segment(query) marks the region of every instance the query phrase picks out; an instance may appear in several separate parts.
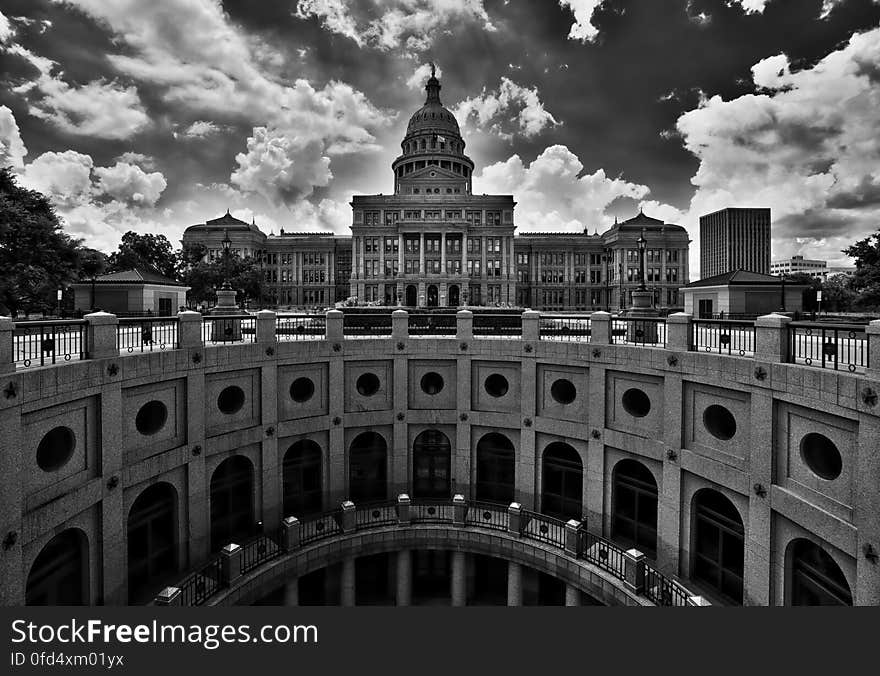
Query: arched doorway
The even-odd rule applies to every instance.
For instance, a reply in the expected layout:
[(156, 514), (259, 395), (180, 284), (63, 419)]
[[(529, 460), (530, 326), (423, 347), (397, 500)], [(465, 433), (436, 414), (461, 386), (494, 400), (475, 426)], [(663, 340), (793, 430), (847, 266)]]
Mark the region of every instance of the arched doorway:
[(512, 442), (506, 437), (499, 433), (489, 433), (482, 437), (477, 445), (476, 458), (476, 482), (475, 491), (477, 500), (500, 503), (507, 505), (514, 500), (515, 490), (515, 452)]
[(42, 549), (32, 564), (27, 580), (25, 599), (26, 605), (87, 605), (89, 597), (88, 568), (88, 543), (85, 535), (80, 529), (72, 528), (63, 531), (51, 539)]
[(407, 285), (405, 293), (406, 294), (405, 301), (406, 306), (414, 307), (418, 305), (418, 288), (414, 285)]
[(427, 307), (437, 307), (439, 304), (439, 296), (438, 287), (435, 285), (429, 285), (427, 288)]
[(306, 439), (298, 441), (292, 445), (284, 455), (282, 471), (283, 495), (283, 517), (295, 516), (299, 518), (314, 513), (322, 511), (323, 505), (322, 468), (322, 452), (320, 447), (315, 441)]
[(178, 568), (177, 545), (177, 520), (176, 516), (177, 494), (173, 486), (163, 481), (146, 488), (137, 498), (129, 511), (127, 527), (128, 588), (129, 604), (142, 603), (153, 596), (170, 576), (176, 573)]
[(560, 442), (553, 442), (546, 447), (543, 454), (542, 469), (542, 510), (545, 514), (565, 520), (574, 519), (580, 521), (583, 517), (582, 502), (583, 480), (583, 466), (578, 452), (568, 444)]
[(457, 285), (450, 285), (448, 288), (448, 305), (452, 307), (456, 307), (460, 305), (460, 287)]
[(242, 541), (254, 534), (255, 528), (253, 501), (253, 465), (249, 459), (239, 454), (226, 459), (215, 469), (211, 479), (210, 489), (211, 545), (212, 551), (217, 551), (231, 542)]
[(447, 436), (438, 430), (425, 430), (416, 437), (413, 446), (413, 496), (417, 499), (447, 499), (451, 497), (451, 444)]
[(693, 544), (692, 577), (735, 603), (742, 603), (743, 595), (744, 551), (744, 528), (739, 512), (730, 500), (716, 490), (704, 488), (696, 494), (693, 501)]
[(349, 455), (349, 498), (357, 504), (381, 501), (387, 499), (387, 445), (385, 439), (379, 434), (375, 432), (365, 432), (358, 435), (351, 444)]
[(790, 606), (832, 606), (836, 605), (849, 606), (853, 605), (852, 593), (845, 576), (840, 568), (831, 556), (815, 543), (801, 538), (790, 542), (788, 549), (788, 556), (790, 575)]
[(636, 548), (652, 558), (656, 555), (658, 488), (652, 472), (640, 462), (627, 458), (617, 463), (613, 471), (612, 490), (612, 537), (630, 547)]

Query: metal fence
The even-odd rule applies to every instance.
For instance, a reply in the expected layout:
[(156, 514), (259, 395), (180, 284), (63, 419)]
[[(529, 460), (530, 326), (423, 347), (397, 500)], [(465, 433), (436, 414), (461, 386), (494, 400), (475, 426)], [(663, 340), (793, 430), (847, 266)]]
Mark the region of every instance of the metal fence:
[(617, 578), (621, 580), (625, 579), (625, 567), (624, 550), (620, 547), (601, 537), (582, 529), (579, 533), (579, 543), (578, 550), (581, 557)]
[(86, 358), (86, 322), (81, 320), (58, 322), (46, 322), (40, 321), (16, 323), (13, 333), (13, 360), (16, 367), (41, 366), (74, 360), (80, 360)]
[(279, 315), (276, 318), (275, 335), (276, 341), (317, 340), (324, 339), (326, 335), (326, 315)]
[(478, 502), (474, 502), (468, 504), (465, 520), (465, 524), (498, 530), (508, 530), (509, 522), (509, 517), (508, 508), (497, 504)]
[(280, 540), (280, 530), (269, 534), (261, 534), (242, 545), (242, 560), (241, 569), (242, 573), (246, 573), (279, 555), (281, 551), (279, 544)]
[(522, 336), (522, 314), (480, 313), (473, 313), (473, 336), (478, 337)]
[(744, 356), (754, 354), (755, 348), (755, 327), (753, 322), (743, 321), (698, 319), (693, 321), (693, 342), (695, 351), (715, 352), (723, 354)]
[(205, 316), (203, 327), (203, 341), (207, 344), (242, 343), (252, 343), (256, 341), (256, 317), (249, 315), (233, 316)]
[(551, 544), (564, 549), (566, 535), (565, 524), (562, 520), (539, 513), (527, 510), (522, 510), (522, 528), (521, 533), (523, 537), (533, 539)]
[(613, 344), (619, 344), (638, 345), (654, 347), (664, 347), (666, 343), (666, 326), (665, 319), (657, 318), (617, 317), (612, 320), (611, 332)]
[(412, 502), (410, 513), (412, 523), (451, 523), (454, 519), (454, 509), (451, 502), (437, 500), (433, 501), (421, 500)]
[(651, 565), (645, 564), (645, 588), (644, 593), (656, 606), (692, 606), (689, 593), (679, 584), (661, 573)]
[(345, 313), (343, 319), (343, 332), (345, 336), (356, 338), (382, 338), (390, 336), (392, 332), (392, 317), (391, 313)]
[(120, 318), (117, 328), (117, 347), (121, 353), (145, 352), (157, 350), (177, 349), (179, 342), (179, 322), (177, 317), (140, 318)]
[(837, 370), (845, 369), (852, 372), (867, 368), (869, 364), (868, 344), (865, 325), (800, 323), (793, 322), (788, 325), (789, 335), (790, 361), (793, 363)]
[(408, 319), (409, 335), (414, 336), (439, 336), (454, 337), (457, 333), (457, 318), (455, 314), (447, 313), (433, 313), (431, 314), (410, 314)]
[(216, 556), (203, 566), (186, 577), (178, 586), (181, 591), (181, 602), (183, 606), (200, 606), (220, 589), (221, 571), (221, 557)]
[(342, 509), (335, 509), (330, 512), (305, 519), (301, 523), (301, 544), (305, 545), (343, 532), (340, 525)]
[(540, 320), (540, 340), (578, 341), (587, 342), (591, 335), (591, 322), (589, 316), (558, 316), (542, 316)]
[(357, 530), (384, 526), (395, 525), (398, 523), (398, 515), (396, 505), (392, 504), (377, 505), (356, 506), (355, 521)]

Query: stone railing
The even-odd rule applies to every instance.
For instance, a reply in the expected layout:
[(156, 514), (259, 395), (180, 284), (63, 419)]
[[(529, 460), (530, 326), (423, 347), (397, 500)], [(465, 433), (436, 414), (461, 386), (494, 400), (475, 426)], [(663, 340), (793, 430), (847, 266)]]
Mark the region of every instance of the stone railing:
[(440, 525), (460, 529), (497, 531), (526, 542), (544, 545), (558, 550), (570, 559), (599, 569), (618, 581), (629, 593), (637, 595), (656, 605), (673, 606), (702, 606), (710, 604), (702, 597), (692, 595), (684, 586), (647, 564), (645, 554), (635, 549), (627, 550), (611, 541), (587, 531), (584, 523), (576, 520), (563, 521), (540, 513), (526, 510), (515, 502), (506, 507), (499, 504), (466, 501), (463, 495), (456, 495), (450, 500), (412, 501), (408, 495), (400, 494), (396, 501), (358, 506), (348, 500), (332, 511), (303, 518), (287, 517), (277, 530), (252, 537), (241, 544), (230, 543), (204, 564), (184, 577), (177, 585), (165, 588), (154, 598), (154, 604), (162, 606), (201, 605), (209, 602), (214, 595), (234, 587), (244, 575), (259, 575), (260, 568), (277, 559), (333, 538), (342, 538), (382, 528), (404, 528), (422, 524)]

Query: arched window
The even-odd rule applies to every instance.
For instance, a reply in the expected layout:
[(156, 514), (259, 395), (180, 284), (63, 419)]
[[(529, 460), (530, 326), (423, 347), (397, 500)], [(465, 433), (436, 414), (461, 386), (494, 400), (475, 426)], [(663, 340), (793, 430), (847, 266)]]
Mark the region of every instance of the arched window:
[(614, 469), (612, 487), (612, 537), (631, 547), (638, 549), (652, 558), (656, 555), (658, 489), (652, 473), (641, 463), (627, 458), (617, 463)]
[(790, 604), (796, 606), (841, 605), (850, 607), (853, 603), (851, 591), (843, 572), (831, 556), (815, 543), (805, 539), (796, 539), (787, 547), (791, 573)]
[(137, 498), (129, 511), (127, 527), (128, 573), (128, 586), (129, 604), (135, 604), (149, 600), (177, 570), (177, 525), (176, 512), (177, 496), (174, 487), (167, 483), (161, 482), (146, 488)]
[(477, 445), (476, 458), (476, 482), (475, 491), (477, 500), (508, 504), (514, 500), (515, 490), (515, 452), (512, 442), (502, 434), (496, 433), (489, 433), (480, 439)]
[(583, 517), (582, 499), (583, 485), (583, 469), (580, 457), (576, 450), (568, 444), (555, 441), (547, 446), (543, 454), (542, 477), (542, 510), (545, 514), (565, 520), (574, 519), (580, 521)]
[(743, 593), (744, 547), (744, 528), (739, 512), (730, 500), (716, 490), (704, 488), (695, 495), (693, 503), (693, 564), (692, 575), (694, 579), (708, 586), (735, 603), (742, 603)]
[(357, 504), (380, 501), (387, 499), (387, 445), (384, 438), (380, 434), (373, 432), (364, 432), (357, 436), (351, 444), (349, 458), (349, 498)]
[(300, 517), (322, 511), (323, 507), (322, 466), (322, 452), (320, 447), (314, 440), (300, 440), (290, 446), (283, 459), (282, 477), (283, 485), (283, 515)]
[(448, 499), (451, 495), (451, 445), (447, 436), (438, 430), (425, 430), (416, 437), (413, 446), (413, 493), (415, 498)]
[(32, 564), (26, 583), (26, 605), (87, 605), (89, 601), (88, 564), (88, 545), (86, 535), (79, 529), (73, 528), (63, 531), (51, 539), (42, 549)]
[(253, 480), (253, 466), (249, 459), (243, 456), (237, 455), (226, 459), (216, 468), (211, 478), (210, 491), (211, 535), (211, 550), (216, 551), (236, 540), (243, 541), (255, 533), (255, 527), (253, 500), (254, 489)]

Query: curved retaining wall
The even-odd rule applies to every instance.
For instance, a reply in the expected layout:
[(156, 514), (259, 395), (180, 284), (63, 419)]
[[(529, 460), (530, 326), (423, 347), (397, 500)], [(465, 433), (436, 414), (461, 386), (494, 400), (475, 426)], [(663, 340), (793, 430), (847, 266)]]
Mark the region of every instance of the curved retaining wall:
[[(789, 544), (800, 537), (818, 544), (842, 570), (857, 605), (880, 604), (880, 569), (876, 555), (880, 538), (880, 430), (877, 371), (854, 374), (780, 363), (781, 332), (775, 328), (758, 329), (756, 359), (691, 352), (670, 324), (669, 350), (608, 344), (594, 328), (592, 342), (542, 341), (524, 322), (523, 337), (495, 339), (408, 337), (396, 318), (393, 337), (353, 340), (331, 332), (328, 316), (328, 340), (279, 342), (258, 332), (258, 343), (206, 346), (181, 334), (182, 349), (120, 356), (107, 349), (104, 357), (5, 374), (0, 389), (0, 492), (2, 603), (23, 604), (26, 581), (35, 558), (53, 536), (67, 528), (79, 528), (88, 543), (88, 586), (91, 603), (127, 603), (126, 520), (132, 505), (146, 487), (161, 481), (174, 487), (179, 569), (195, 567), (209, 556), (210, 475), (225, 458), (238, 454), (249, 458), (257, 472), (253, 509), (266, 528), (276, 528), (281, 519), (281, 465), (284, 452), (297, 440), (312, 439), (322, 448), (324, 505), (338, 504), (348, 493), (348, 448), (356, 435), (370, 429), (384, 436), (388, 447), (388, 497), (411, 490), (412, 442), (424, 429), (441, 429), (452, 442), (452, 490), (471, 498), (476, 468), (474, 450), (482, 435), (501, 431), (516, 449), (515, 499), (528, 509), (541, 509), (542, 453), (551, 442), (564, 441), (578, 452), (584, 469), (583, 508), (589, 530), (610, 536), (613, 469), (622, 458), (636, 459), (649, 469), (658, 486), (657, 567), (682, 579), (693, 589), (693, 501), (700, 489), (713, 488), (732, 501), (744, 526), (744, 604), (786, 604), (790, 580)], [(804, 459), (803, 439), (817, 433), (833, 441), (841, 458), (836, 479), (821, 479)], [(61, 425), (75, 434), (73, 454), (59, 469), (43, 470), (35, 454), (46, 433)], [(710, 404), (721, 404), (735, 417), (737, 433), (725, 442), (709, 432), (702, 414)], [(146, 402), (163, 401), (168, 415), (159, 431), (147, 437), (137, 431), (136, 416)], [(231, 384), (245, 392), (245, 403), (233, 415), (219, 412), (217, 398)], [(624, 392), (640, 388), (651, 402), (647, 413), (635, 417), (622, 403)], [(550, 394), (553, 383), (564, 376), (579, 392), (572, 404), (559, 404)], [(315, 394), (304, 404), (290, 398), (291, 382), (305, 375), (315, 383)], [(446, 387), (437, 395), (426, 395), (418, 385), (427, 371), (441, 373)], [(379, 392), (366, 398), (359, 393), (355, 382), (366, 371), (379, 377)], [(503, 373), (510, 386), (499, 398), (486, 393), (485, 378)]]

